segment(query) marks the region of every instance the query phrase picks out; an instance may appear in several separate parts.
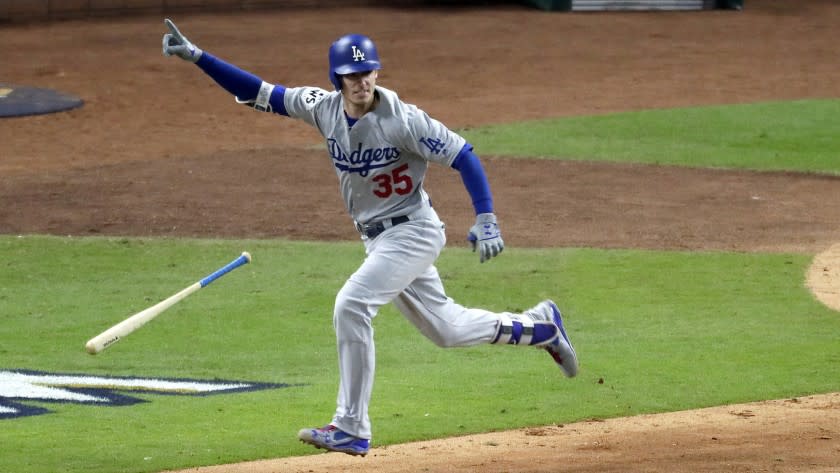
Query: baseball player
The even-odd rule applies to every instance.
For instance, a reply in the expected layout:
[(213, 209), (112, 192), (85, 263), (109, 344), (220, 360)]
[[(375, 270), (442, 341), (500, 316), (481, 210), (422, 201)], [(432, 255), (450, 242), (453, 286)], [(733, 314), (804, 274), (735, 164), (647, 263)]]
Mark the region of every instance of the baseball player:
[(298, 434), (299, 439), (316, 447), (356, 455), (366, 455), (370, 449), (371, 425), (368, 412), (375, 368), (373, 320), (381, 306), (391, 302), (426, 337), (440, 347), (458, 347), (482, 344), (519, 345), (544, 348), (565, 375), (572, 378), (578, 371), (578, 359), (564, 328), (560, 311), (553, 301), (545, 300), (523, 313), (498, 312), (461, 306), (447, 296), (434, 263), (446, 243), (444, 227), (423, 187), (429, 163), (450, 167), (459, 172), (477, 215), (468, 237), (483, 263), (501, 254), (504, 245), (493, 208), (493, 198), (482, 166), (470, 143), (415, 106), (402, 101), (395, 92), (376, 84), (381, 65), (375, 44), (366, 36), (352, 33), (341, 37), (328, 48), (329, 76), (334, 92), (315, 87), (290, 87), (269, 83), (194, 46), (167, 18), (168, 33), (163, 36), (163, 54), (192, 62), (235, 97), (236, 102), (255, 109), (301, 120), (316, 128), (324, 137), (328, 156), (337, 176), (342, 197), (366, 250), (366, 258), (340, 289), (335, 300), (333, 321), (337, 342), (340, 377), (336, 411), (326, 427), (302, 429)]

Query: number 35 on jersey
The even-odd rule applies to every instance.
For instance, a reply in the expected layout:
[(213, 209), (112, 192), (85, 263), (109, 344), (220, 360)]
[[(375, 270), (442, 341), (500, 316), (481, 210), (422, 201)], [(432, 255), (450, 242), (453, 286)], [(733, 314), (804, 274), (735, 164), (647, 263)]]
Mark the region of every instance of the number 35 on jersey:
[(400, 196), (409, 194), (414, 190), (414, 184), (412, 178), (407, 172), (409, 169), (409, 164), (403, 164), (395, 168), (389, 173), (378, 174), (371, 179), (377, 184), (373, 190), (374, 195), (381, 198), (386, 198), (390, 197), (395, 193)]

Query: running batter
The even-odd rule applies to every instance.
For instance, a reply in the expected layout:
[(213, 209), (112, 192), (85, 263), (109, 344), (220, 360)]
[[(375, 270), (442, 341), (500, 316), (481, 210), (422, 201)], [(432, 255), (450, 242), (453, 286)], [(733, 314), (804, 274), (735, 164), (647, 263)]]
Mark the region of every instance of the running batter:
[(368, 412), (374, 377), (375, 358), (372, 322), (380, 307), (391, 302), (425, 336), (442, 348), (487, 344), (520, 345), (544, 348), (567, 377), (576, 376), (578, 369), (577, 357), (564, 328), (560, 312), (555, 303), (547, 299), (521, 314), (463, 307), (447, 296), (434, 263), (446, 243), (444, 227), (423, 187), (430, 162), (458, 170), (475, 209), (476, 219), (468, 237), (483, 263), (501, 254), (504, 245), (493, 208), (493, 200), (483, 168), (470, 143), (415, 106), (402, 102), (396, 93), (376, 84), (381, 65), (376, 47), (368, 37), (357, 34), (342, 35), (329, 49), (329, 79), (336, 91), (329, 91), (316, 87), (287, 87), (266, 82), (196, 47), (167, 19), (168, 33), (163, 36), (163, 54), (193, 62), (233, 96), (237, 102), (259, 110), (302, 120), (322, 133), (330, 161), (336, 173), (344, 202), (366, 249), (366, 258), (341, 288), (335, 300), (333, 323), (337, 340), (340, 375), (336, 412), (326, 427), (302, 429), (298, 434), (299, 439), (316, 447), (356, 455), (366, 455), (370, 449), (371, 426)]

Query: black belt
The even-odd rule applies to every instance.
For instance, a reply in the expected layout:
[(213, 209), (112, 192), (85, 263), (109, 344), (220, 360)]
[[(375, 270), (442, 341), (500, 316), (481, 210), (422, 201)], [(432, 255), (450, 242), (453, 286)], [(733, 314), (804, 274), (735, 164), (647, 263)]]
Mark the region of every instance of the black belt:
[(355, 223), (355, 225), (358, 232), (368, 238), (372, 239), (378, 236), (388, 228), (410, 221), (409, 216), (400, 216), (392, 218), (366, 224)]

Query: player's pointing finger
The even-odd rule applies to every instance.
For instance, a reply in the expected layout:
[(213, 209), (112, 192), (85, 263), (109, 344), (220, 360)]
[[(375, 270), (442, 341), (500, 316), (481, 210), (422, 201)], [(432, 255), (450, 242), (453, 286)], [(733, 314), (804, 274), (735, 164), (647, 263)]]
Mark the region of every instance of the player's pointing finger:
[(178, 29), (174, 23), (169, 19), (165, 19), (165, 23), (168, 28), (173, 35), (174, 36), (179, 39), (183, 38), (183, 36)]

